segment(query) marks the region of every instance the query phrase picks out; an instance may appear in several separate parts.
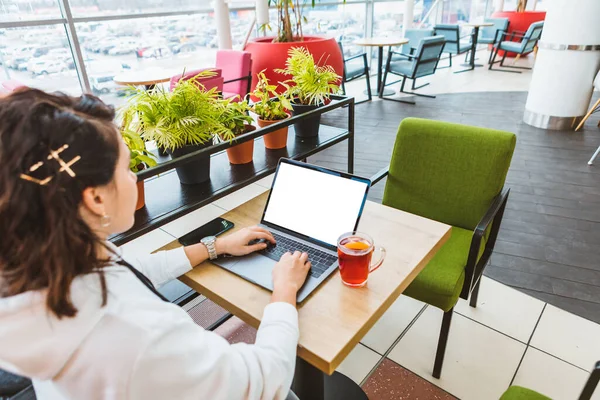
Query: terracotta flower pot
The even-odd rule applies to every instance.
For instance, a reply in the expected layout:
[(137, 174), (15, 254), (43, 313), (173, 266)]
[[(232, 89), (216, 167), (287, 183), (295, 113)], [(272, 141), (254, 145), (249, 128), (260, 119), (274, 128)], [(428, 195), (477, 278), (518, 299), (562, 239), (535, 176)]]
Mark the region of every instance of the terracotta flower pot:
[(137, 211), (145, 206), (145, 196), (144, 181), (142, 180), (138, 180), (137, 185), (137, 194), (138, 192), (137, 202), (135, 210)]
[[(267, 149), (279, 149), (287, 147), (288, 127), (286, 126), (266, 135), (262, 136)], [(259, 127), (267, 127), (271, 125), (283, 121), (281, 120), (277, 120), (271, 121), (258, 118), (258, 123)], [(291, 117), (289, 116), (284, 119), (288, 119)]]
[[(331, 38), (305, 35), (303, 42), (273, 43), (274, 37), (268, 37), (251, 39), (244, 50), (251, 53), (252, 61), (252, 74), (253, 78), (251, 90), (255, 89), (257, 82), (256, 76), (259, 71), (266, 70), (265, 75), (273, 84), (289, 79), (290, 77), (276, 72), (273, 70), (285, 68), (285, 64), (288, 57), (288, 52), (290, 48), (303, 46), (312, 54), (316, 62), (320, 65), (331, 65), (337, 74), (343, 76), (344, 66), (343, 57), (337, 42), (335, 38)], [(278, 84), (277, 92), (282, 94), (285, 90), (284, 86)]]
[[(253, 160), (254, 140), (250, 140), (248, 141), (229, 148), (226, 150), (230, 163), (235, 165), (251, 163)], [(251, 125), (246, 125), (244, 134), (256, 130), (256, 127)]]

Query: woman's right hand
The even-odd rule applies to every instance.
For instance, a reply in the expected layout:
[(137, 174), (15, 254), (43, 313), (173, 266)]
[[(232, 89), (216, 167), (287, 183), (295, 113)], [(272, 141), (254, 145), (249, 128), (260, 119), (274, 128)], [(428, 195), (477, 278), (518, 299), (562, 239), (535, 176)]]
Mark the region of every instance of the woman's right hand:
[(294, 305), (296, 304), (296, 297), (297, 293), (304, 283), (311, 266), (311, 264), (308, 260), (308, 254), (297, 251), (292, 254), (289, 252), (284, 254), (274, 268), (272, 273), (274, 290), (273, 291), (272, 302), (284, 301)]

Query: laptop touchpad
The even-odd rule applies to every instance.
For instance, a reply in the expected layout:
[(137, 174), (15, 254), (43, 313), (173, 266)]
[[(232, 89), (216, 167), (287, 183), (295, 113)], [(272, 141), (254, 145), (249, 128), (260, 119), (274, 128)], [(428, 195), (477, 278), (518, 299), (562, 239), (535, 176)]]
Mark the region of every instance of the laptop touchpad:
[(257, 253), (253, 253), (242, 258), (231, 268), (231, 271), (239, 275), (243, 276), (252, 281), (271, 290), (273, 289), (272, 282), (272, 271), (276, 261), (271, 260), (271, 259)]

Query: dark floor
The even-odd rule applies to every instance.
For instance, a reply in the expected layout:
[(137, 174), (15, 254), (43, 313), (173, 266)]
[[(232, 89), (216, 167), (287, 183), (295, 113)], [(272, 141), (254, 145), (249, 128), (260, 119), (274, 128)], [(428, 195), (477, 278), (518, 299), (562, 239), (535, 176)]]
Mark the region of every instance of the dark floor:
[[(526, 92), (488, 92), (439, 95), (436, 99), (418, 99), (414, 106), (387, 101), (378, 101), (356, 105), (356, 119), (355, 174), (370, 176), (388, 164), (399, 122), (405, 117), (419, 117), (507, 130), (517, 134), (517, 145), (507, 180), (511, 193), (495, 251), (485, 275), (570, 312), (600, 323), (600, 157), (596, 166), (588, 166), (587, 162), (600, 143), (600, 130), (596, 126), (599, 117), (593, 115), (582, 132), (550, 131), (533, 128), (521, 122), (526, 99)], [(308, 160), (324, 166), (346, 170), (347, 146), (340, 144), (313, 157)], [(324, 123), (345, 127), (346, 121), (344, 109), (324, 117)], [(384, 186), (383, 182), (374, 187), (370, 195), (372, 200), (380, 202)]]

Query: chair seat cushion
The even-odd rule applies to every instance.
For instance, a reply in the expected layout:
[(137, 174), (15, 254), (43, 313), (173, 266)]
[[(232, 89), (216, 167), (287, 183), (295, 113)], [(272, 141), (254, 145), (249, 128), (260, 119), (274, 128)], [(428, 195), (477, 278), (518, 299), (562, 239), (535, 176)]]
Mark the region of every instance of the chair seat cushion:
[(347, 62), (345, 65), (346, 71), (346, 80), (351, 80), (360, 76), (365, 75), (366, 72), (363, 60), (359, 58), (359, 60)]
[(518, 386), (512, 386), (501, 396), (500, 400), (551, 400), (551, 399), (539, 393), (529, 389)]
[[(406, 290), (404, 294), (416, 299), (447, 311), (454, 307), (462, 290), (465, 277), (465, 269), (473, 234), (472, 231), (452, 226), (451, 236)], [(478, 259), (482, 255), (485, 245), (485, 237), (481, 243)]]
[(466, 52), (466, 51), (470, 50), (472, 46), (470, 42), (460, 42), (459, 46), (460, 50), (460, 53)]
[(520, 53), (522, 49), (522, 46), (520, 42), (504, 41), (500, 43), (500, 49), (512, 52)]
[(411, 76), (413, 71), (414, 66), (414, 62), (412, 61), (408, 61), (404, 60), (406, 61), (401, 61), (391, 62), (390, 65), (390, 72), (407, 76)]

